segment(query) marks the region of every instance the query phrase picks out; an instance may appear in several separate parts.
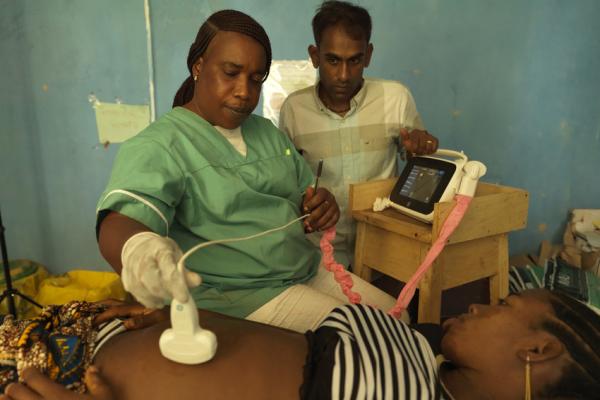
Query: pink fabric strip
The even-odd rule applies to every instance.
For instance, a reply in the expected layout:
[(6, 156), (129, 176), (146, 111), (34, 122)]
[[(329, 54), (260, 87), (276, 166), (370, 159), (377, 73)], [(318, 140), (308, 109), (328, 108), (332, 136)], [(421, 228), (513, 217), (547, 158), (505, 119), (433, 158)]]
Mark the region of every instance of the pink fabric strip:
[(415, 273), (403, 288), (397, 300), (396, 304), (388, 313), (396, 318), (400, 318), (401, 313), (405, 310), (412, 299), (415, 293), (416, 288), (425, 274), (430, 268), (433, 262), (444, 248), (449, 237), (454, 231), (462, 219), (468, 208), (473, 197), (463, 195), (455, 195), (456, 204), (441, 229), (439, 236), (430, 249), (422, 263), (418, 268)]
[(361, 295), (351, 290), (353, 286), (352, 278), (345, 269), (344, 266), (336, 262), (334, 258), (334, 249), (331, 243), (334, 239), (336, 235), (335, 225), (324, 232), (320, 241), (320, 245), (324, 267), (329, 271), (333, 273), (335, 279), (340, 286), (342, 291), (348, 298), (351, 303), (356, 304), (361, 302)]

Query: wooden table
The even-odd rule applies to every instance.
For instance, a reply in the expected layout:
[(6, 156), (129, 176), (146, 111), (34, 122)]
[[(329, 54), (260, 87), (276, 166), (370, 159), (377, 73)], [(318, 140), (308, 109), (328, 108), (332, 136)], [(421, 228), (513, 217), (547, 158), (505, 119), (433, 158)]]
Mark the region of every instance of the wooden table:
[[(461, 223), (450, 237), (446, 246), (419, 285), (418, 322), (440, 323), (441, 295), (443, 290), (484, 278), (489, 278), (490, 303), (494, 304), (508, 294), (508, 232), (526, 227), (528, 207), (528, 194), (525, 190), (480, 182), (475, 195)], [(443, 224), (454, 204), (454, 202), (435, 203), (433, 225), (426, 224), (404, 215), (391, 208), (378, 213), (371, 210), (375, 198), (389, 196), (397, 178), (350, 185), (350, 213), (357, 222), (357, 232), (353, 272), (370, 282), (372, 270), (376, 270), (403, 282), (407, 282), (419, 266), (437, 237)]]

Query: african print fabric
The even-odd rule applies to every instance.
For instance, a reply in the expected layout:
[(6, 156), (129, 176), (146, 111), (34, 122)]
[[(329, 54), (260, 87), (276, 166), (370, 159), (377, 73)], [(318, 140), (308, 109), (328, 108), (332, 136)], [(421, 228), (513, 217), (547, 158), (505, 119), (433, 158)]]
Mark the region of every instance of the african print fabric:
[(85, 371), (91, 363), (94, 350), (97, 331), (93, 325), (94, 317), (104, 310), (105, 306), (92, 303), (75, 301), (64, 305), (45, 307), (39, 316), (31, 319), (17, 320), (11, 315), (7, 315), (0, 327), (0, 393), (3, 393), (5, 388), (9, 383), (17, 381), (21, 372), (28, 367), (35, 367), (55, 381), (70, 389), (82, 393), (86, 390), (82, 381)]

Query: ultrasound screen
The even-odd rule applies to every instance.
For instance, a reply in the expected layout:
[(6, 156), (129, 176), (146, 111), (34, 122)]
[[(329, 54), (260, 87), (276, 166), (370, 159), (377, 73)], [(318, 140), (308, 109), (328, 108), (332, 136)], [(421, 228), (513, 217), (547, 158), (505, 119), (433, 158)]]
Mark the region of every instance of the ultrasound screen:
[(429, 203), (431, 198), (443, 177), (446, 171), (426, 167), (417, 165), (414, 165), (409, 174), (409, 175), (401, 189), (400, 194), (409, 198), (425, 203)]

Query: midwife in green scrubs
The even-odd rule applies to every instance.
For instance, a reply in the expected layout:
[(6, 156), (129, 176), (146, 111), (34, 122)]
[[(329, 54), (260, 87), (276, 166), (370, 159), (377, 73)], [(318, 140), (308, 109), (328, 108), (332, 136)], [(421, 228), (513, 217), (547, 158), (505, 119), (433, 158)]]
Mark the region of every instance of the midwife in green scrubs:
[[(332, 309), (346, 301), (330, 274), (322, 271), (321, 255), (305, 237), (305, 233), (335, 226), (340, 214), (335, 197), (325, 188), (313, 189), (314, 175), (287, 137), (268, 120), (252, 114), (258, 102), (262, 84), (268, 74), (271, 58), (270, 42), (264, 29), (251, 17), (238, 11), (224, 10), (211, 15), (201, 27), (188, 55), (187, 63), (190, 74), (177, 93), (171, 110), (121, 146), (115, 161), (109, 183), (98, 204), (97, 231), (100, 250), (104, 257), (121, 276), (126, 289), (147, 307), (163, 307), (171, 297), (186, 302), (189, 290), (198, 307), (237, 317), (247, 318), (300, 331), (315, 327)], [(193, 253), (187, 260), (184, 275), (177, 271), (176, 264), (183, 252), (202, 242), (252, 235), (284, 225), (308, 212), (309, 217), (286, 228), (251, 240), (213, 245)], [(355, 276), (355, 288), (366, 292), (365, 302), (383, 307), (392, 306), (393, 299)]]

